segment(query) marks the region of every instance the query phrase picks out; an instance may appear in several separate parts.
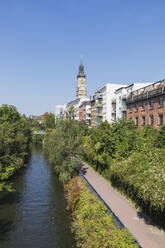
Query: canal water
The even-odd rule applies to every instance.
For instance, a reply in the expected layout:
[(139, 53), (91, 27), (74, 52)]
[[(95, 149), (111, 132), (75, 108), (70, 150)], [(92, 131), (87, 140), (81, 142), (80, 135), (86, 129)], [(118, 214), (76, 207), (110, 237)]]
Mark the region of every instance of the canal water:
[(16, 190), (14, 193), (7, 194), (3, 199), (0, 199), (0, 248), (68, 248), (75, 247), (74, 244), (73, 237), (70, 231), (70, 223), (68, 214), (66, 210), (66, 202), (64, 198), (64, 194), (63, 189), (44, 156), (41, 149), (34, 148), (32, 152), (32, 156), (26, 169), (22, 170), (20, 174), (14, 179), (14, 186)]

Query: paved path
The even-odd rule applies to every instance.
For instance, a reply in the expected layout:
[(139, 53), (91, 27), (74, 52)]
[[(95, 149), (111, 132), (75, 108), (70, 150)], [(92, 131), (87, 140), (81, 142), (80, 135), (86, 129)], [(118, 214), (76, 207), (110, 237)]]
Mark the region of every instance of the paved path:
[(112, 210), (119, 218), (127, 228), (136, 238), (138, 240), (142, 247), (147, 248), (165, 248), (165, 233), (157, 227), (151, 224), (151, 221), (146, 217), (137, 209), (122, 195), (118, 192), (102, 177), (95, 172), (91, 167), (84, 163), (81, 170), (88, 181), (94, 188), (108, 205), (109, 205)]

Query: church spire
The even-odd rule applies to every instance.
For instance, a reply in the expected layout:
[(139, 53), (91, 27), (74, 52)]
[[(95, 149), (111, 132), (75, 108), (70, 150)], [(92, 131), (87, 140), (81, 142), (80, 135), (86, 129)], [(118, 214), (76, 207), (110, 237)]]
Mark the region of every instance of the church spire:
[(82, 57), (81, 55), (80, 60), (79, 73), (78, 72), (77, 78), (80, 77), (84, 77), (85, 79), (86, 76), (84, 72), (84, 66), (82, 62)]
[(79, 72), (77, 76), (77, 88), (76, 95), (78, 99), (83, 98), (85, 98), (87, 96), (86, 81), (86, 76), (84, 72), (84, 66), (82, 62), (82, 58), (81, 56), (79, 68)]

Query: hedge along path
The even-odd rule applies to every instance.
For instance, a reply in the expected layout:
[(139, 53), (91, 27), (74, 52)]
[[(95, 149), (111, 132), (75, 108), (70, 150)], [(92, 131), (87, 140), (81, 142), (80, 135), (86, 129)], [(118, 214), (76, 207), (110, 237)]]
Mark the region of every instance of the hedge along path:
[(165, 248), (165, 232), (157, 227), (153, 225), (147, 220), (145, 218), (141, 212), (137, 209), (122, 195), (117, 191), (103, 178), (94, 171), (95, 170), (85, 163), (82, 164), (81, 171), (85, 178), (91, 185), (95, 190), (112, 210), (117, 217), (121, 220), (124, 225), (132, 234), (140, 244), (143, 248)]

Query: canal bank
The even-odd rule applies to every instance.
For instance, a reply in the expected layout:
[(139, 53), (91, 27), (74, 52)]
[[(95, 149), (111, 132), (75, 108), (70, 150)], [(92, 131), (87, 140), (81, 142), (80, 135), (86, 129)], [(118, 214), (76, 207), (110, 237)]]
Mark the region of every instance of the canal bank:
[(83, 178), (86, 182), (89, 187), (103, 203), (113, 212), (119, 221), (119, 226), (123, 225), (127, 228), (134, 237), (138, 243), (142, 248), (165, 248), (165, 232), (153, 223), (150, 218), (143, 213), (140, 209), (136, 209), (128, 200), (115, 189), (101, 176), (91, 167), (84, 162), (80, 172)]
[(53, 248), (51, 247), (59, 248), (74, 247), (74, 242), (73, 237), (70, 231), (70, 220), (66, 208), (66, 202), (64, 196), (63, 187), (59, 182), (57, 177), (53, 172), (47, 161), (44, 157), (41, 149), (35, 148), (32, 151), (32, 155), (28, 165), (14, 180), (14, 185), (16, 192), (7, 194), (4, 199), (1, 199), (0, 204), (0, 248), (34, 248)]

